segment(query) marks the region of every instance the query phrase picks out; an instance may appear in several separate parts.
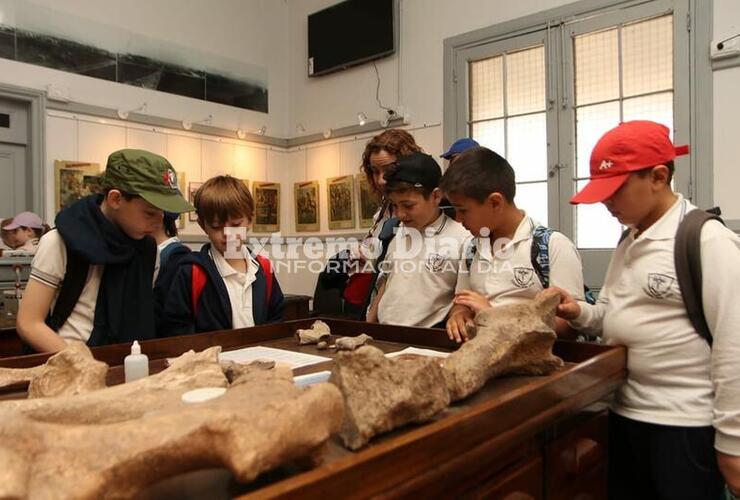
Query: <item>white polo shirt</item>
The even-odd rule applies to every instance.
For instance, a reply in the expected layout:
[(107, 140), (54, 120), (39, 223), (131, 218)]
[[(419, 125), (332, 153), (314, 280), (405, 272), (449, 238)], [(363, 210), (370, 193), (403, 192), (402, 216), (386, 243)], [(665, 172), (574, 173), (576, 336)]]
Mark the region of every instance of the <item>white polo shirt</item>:
[[(50, 230), (40, 239), (32, 265), (30, 278), (57, 290), (51, 309), (53, 311), (58, 295), (58, 291), (63, 281), (66, 272), (67, 258), (67, 252), (65, 244), (57, 230)], [(96, 303), (104, 268), (104, 265), (90, 265), (87, 278), (80, 296), (69, 317), (57, 333), (66, 340), (76, 340), (87, 342), (92, 332)]]
[(635, 420), (659, 424), (690, 427), (714, 425), (716, 429), (716, 448), (729, 454), (740, 455), (740, 309), (738, 301), (740, 294), (740, 238), (717, 221), (709, 221), (703, 226), (700, 237), (704, 313), (713, 338), (712, 347), (695, 331), (688, 317), (677, 280), (674, 259), (675, 234), (684, 214), (697, 208), (678, 194), (675, 204), (657, 221), (637, 238), (631, 233), (614, 252), (598, 302), (593, 306), (582, 304), (582, 313), (572, 326), (597, 332), (603, 328), (603, 336), (607, 343), (625, 345), (628, 349), (628, 379), (616, 393), (613, 408), (619, 414)]
[[(532, 233), (539, 224), (531, 218), (525, 215), (516, 230), (511, 241), (498, 248), (493, 253), (490, 238), (477, 237), (476, 242), (476, 252), (472, 259), (469, 273), (465, 265), (458, 281), (457, 291), (467, 289), (485, 296), (492, 306), (527, 303), (544, 289), (532, 265), (531, 252), (533, 240)], [(583, 299), (584, 295), (582, 266), (579, 254), (574, 244), (565, 236), (558, 232), (553, 232), (550, 237), (548, 250), (550, 270), (549, 275), (550, 286), (556, 286), (565, 290), (576, 298)]]
[(252, 285), (255, 281), (259, 264), (249, 252), (246, 246), (242, 245), (242, 253), (247, 263), (247, 272), (243, 273), (235, 270), (226, 260), (222, 254), (211, 246), (210, 255), (214, 262), (219, 273), (224, 281), (230, 301), (232, 313), (232, 328), (236, 329), (254, 326), (252, 295)]
[(438, 218), (421, 233), (423, 237), (413, 237), (413, 231), (401, 224), (396, 235), (389, 245), (387, 256), (382, 267), (384, 269), (385, 289), (378, 305), (378, 319), (380, 323), (422, 327), (431, 327), (443, 321), (451, 309), (465, 242), (472, 236), (462, 225), (442, 213)]

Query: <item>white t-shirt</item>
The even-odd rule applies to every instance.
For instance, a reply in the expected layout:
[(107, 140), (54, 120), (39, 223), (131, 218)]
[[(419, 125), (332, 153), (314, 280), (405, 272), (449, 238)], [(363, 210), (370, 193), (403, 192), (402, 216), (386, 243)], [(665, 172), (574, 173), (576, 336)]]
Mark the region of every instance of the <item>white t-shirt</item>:
[(252, 296), (252, 285), (256, 279), (256, 275), (259, 265), (255, 258), (250, 254), (246, 246), (242, 245), (242, 253), (247, 263), (247, 272), (243, 273), (235, 270), (226, 260), (222, 254), (211, 246), (210, 255), (214, 262), (219, 273), (224, 281), (230, 301), (232, 313), (232, 329), (254, 327)]
[[(517, 228), (511, 241), (493, 253), (490, 238), (478, 237), (476, 241), (476, 252), (472, 259), (469, 272), (462, 272), (458, 281), (457, 291), (468, 289), (485, 296), (492, 306), (527, 303), (544, 289), (532, 265), (531, 252), (533, 240), (532, 235), (533, 231), (539, 224), (529, 217), (525, 215)], [(564, 289), (574, 297), (583, 299), (584, 295), (582, 267), (579, 253), (573, 243), (565, 236), (557, 231), (550, 235), (548, 252), (550, 268), (549, 277), (550, 285)]]
[(620, 344), (628, 347), (628, 379), (616, 393), (613, 408), (619, 414), (635, 420), (659, 424), (690, 427), (714, 425), (717, 431), (715, 445), (718, 450), (740, 456), (740, 308), (737, 303), (740, 292), (740, 238), (717, 221), (709, 221), (703, 226), (700, 239), (704, 313), (713, 338), (712, 347), (695, 331), (687, 314), (677, 279), (674, 260), (675, 233), (685, 214), (697, 208), (679, 195), (677, 201), (661, 218), (635, 239), (634, 231), (615, 249), (597, 305), (581, 304), (582, 313), (572, 326), (596, 332), (603, 329), (603, 337), (608, 344)]
[[(92, 332), (96, 303), (104, 267), (103, 265), (90, 265), (88, 275), (84, 287), (78, 301), (67, 320), (57, 332), (63, 339), (87, 342)], [(40, 239), (32, 265), (30, 278), (43, 284), (59, 290), (66, 272), (67, 258), (66, 245), (57, 230), (50, 230)], [(53, 310), (58, 294), (58, 290), (51, 308)]]
[(422, 232), (424, 238), (415, 238), (424, 246), (414, 253), (414, 241), (408, 228), (401, 224), (396, 235), (389, 245), (387, 256), (381, 268), (385, 273), (379, 280), (385, 279), (385, 289), (378, 305), (378, 319), (380, 323), (422, 327), (432, 327), (445, 319), (451, 308), (465, 244), (471, 235), (462, 225), (442, 213), (437, 219)]

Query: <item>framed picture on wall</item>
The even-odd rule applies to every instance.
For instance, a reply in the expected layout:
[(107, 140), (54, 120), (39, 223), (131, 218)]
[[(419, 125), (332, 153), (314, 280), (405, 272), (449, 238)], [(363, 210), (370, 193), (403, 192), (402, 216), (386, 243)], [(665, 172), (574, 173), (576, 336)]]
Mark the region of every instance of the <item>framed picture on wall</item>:
[(297, 182), (294, 186), (296, 232), (320, 231), (319, 206), (319, 181)]
[(280, 183), (254, 182), (253, 183), (253, 194), (255, 202), (255, 218), (253, 228), (253, 232), (276, 232), (280, 230)]
[(95, 163), (55, 160), (54, 164), (55, 168), (55, 207), (58, 212), (80, 199), (84, 197), (101, 191), (99, 175), (101, 171), (99, 164)]
[[(192, 204), (194, 204), (194, 195), (200, 186), (202, 186), (203, 182), (190, 182), (188, 185), (188, 201)], [(195, 211), (188, 213), (189, 220), (192, 222), (197, 222), (198, 217)]]
[[(178, 189), (179, 189), (181, 194), (185, 197), (187, 191), (186, 190), (187, 185), (186, 180), (186, 172), (177, 172)], [(189, 212), (187, 213), (182, 213), (178, 219), (177, 224), (177, 229), (181, 230), (185, 229), (186, 225), (186, 221), (189, 213), (193, 212)]]
[(365, 174), (363, 173), (356, 174), (357, 182), (359, 213), (359, 226), (362, 228), (367, 228), (372, 227), (374, 221), (373, 218), (380, 205), (378, 198), (372, 190)]
[(354, 175), (327, 178), (327, 188), (329, 229), (350, 229), (355, 227), (354, 206)]

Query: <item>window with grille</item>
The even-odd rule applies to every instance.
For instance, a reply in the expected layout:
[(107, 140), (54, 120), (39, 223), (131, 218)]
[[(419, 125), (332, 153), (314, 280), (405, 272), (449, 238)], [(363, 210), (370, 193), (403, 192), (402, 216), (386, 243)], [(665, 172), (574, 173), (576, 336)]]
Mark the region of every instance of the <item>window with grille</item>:
[(469, 63), (470, 100), (468, 134), (482, 145), (489, 148), (506, 158), (515, 170), (517, 183), (515, 202), (535, 219), (544, 225), (548, 224), (547, 145), (545, 55), (544, 44), (513, 51)]
[[(601, 31), (579, 35), (573, 39), (574, 61), (576, 145), (575, 191), (579, 190), (588, 182), (590, 153), (603, 133), (624, 121), (647, 119), (662, 123), (672, 130), (674, 98), (673, 85), (673, 15), (665, 15), (660, 17), (617, 26)], [(579, 205), (576, 209), (575, 231), (576, 243), (579, 248), (609, 248), (615, 246), (622, 228), (601, 204), (593, 205)]]

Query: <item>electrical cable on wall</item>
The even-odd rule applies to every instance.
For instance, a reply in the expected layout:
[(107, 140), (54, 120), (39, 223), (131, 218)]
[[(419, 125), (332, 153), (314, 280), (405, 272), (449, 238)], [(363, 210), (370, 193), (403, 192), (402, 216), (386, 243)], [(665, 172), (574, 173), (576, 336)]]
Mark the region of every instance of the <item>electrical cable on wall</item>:
[(376, 101), (379, 107), (384, 110), (392, 112), (392, 108), (387, 107), (382, 104), (380, 98), (379, 94), (381, 83), (381, 81), (377, 64), (374, 60), (373, 64), (375, 71), (377, 80), (376, 91)]

